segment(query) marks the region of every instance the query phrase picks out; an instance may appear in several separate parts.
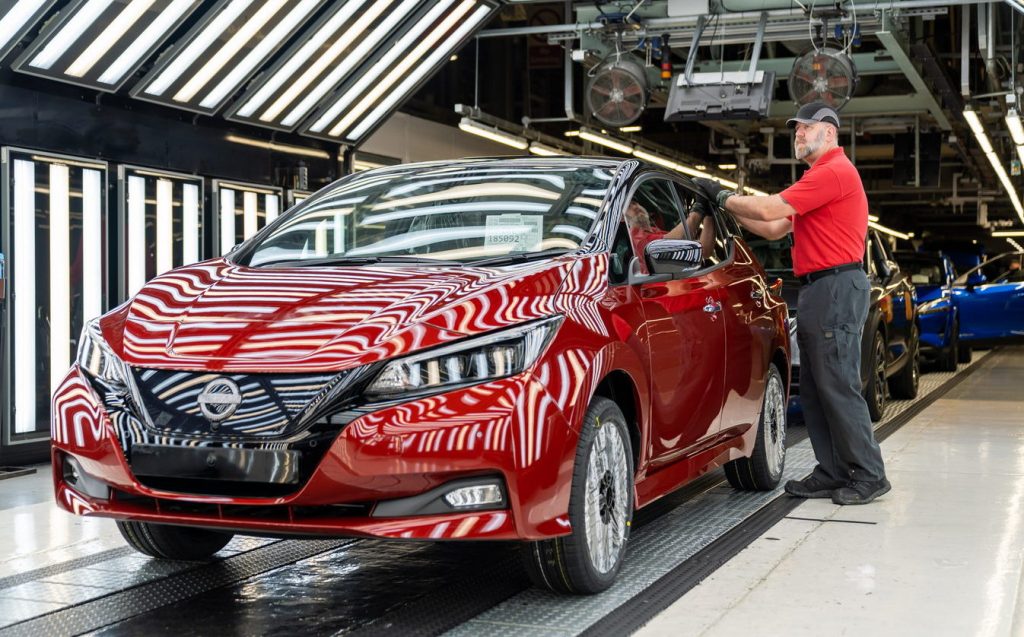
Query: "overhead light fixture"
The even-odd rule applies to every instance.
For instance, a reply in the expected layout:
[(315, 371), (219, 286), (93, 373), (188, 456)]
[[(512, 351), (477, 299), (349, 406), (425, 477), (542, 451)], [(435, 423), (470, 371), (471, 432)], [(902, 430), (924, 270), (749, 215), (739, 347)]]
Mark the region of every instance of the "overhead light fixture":
[(879, 217), (877, 215), (869, 214), (868, 217), (869, 222), (877, 222), (879, 221)]
[(227, 134), (224, 139), (230, 142), (269, 150), (284, 153), (326, 159), (330, 159), (330, 154), (324, 150), (261, 140), (231, 134)]
[(1024, 237), (1024, 231), (993, 231), (992, 234), (993, 237)]
[(392, 34), (390, 41), (376, 44), (376, 49), (382, 52), (370, 66), (357, 75), (350, 76), (329, 101), (310, 117), (301, 129), (301, 133), (354, 145), (367, 136), (403, 101), (408, 98), (433, 70), (444, 64), (445, 60), (492, 14), (497, 6), (480, 0), (440, 0), (433, 2), (421, 2), (415, 17), (402, 23), (402, 29)]
[(745, 186), (743, 189), (747, 194), (757, 196), (768, 196), (769, 193), (751, 187)]
[(568, 130), (563, 133), (564, 136), (569, 137), (576, 137), (580, 135), (580, 130)]
[(1024, 125), (1017, 109), (1011, 107), (1004, 118), (1012, 140), (1015, 145), (1020, 146), (1024, 145)]
[(522, 150), (526, 150), (530, 145), (525, 139), (505, 133), (495, 128), (484, 125), (464, 116), (460, 121), (459, 128), (465, 132), (472, 134), (515, 148)]
[(869, 221), (869, 227), (873, 228), (881, 232), (904, 240), (908, 240), (911, 238), (908, 234), (897, 231), (875, 222)]
[(983, 152), (987, 154), (992, 152), (992, 146), (978, 116), (977, 112), (969, 108), (963, 111), (964, 117), (975, 136)]
[(585, 129), (579, 130), (579, 137), (584, 140), (627, 154), (631, 154), (634, 148), (634, 145)]
[(215, 113), (233, 93), (296, 32), (306, 19), (322, 7), (327, 0), (268, 0), (261, 2), (246, 0), (220, 0), (182, 40), (174, 51), (145, 77), (131, 93), (137, 98), (207, 114)]
[(639, 159), (653, 163), (674, 170), (679, 170), (679, 165), (674, 161), (669, 159), (637, 147), (632, 150), (632, 154)]
[(737, 164), (733, 163), (721, 163), (723, 164), (718, 164), (718, 168), (721, 170), (734, 170), (737, 168)]
[[(350, 0), (338, 3), (312, 27), (308, 37), (292, 46), (266, 74), (267, 80), (251, 87), (228, 113), (226, 118), (289, 130), (293, 130), (357, 65), (361, 64), (390, 33), (402, 16), (402, 11), (414, 8), (416, 0), (408, 0), (397, 5), (395, 0), (379, 0), (364, 8), (369, 0)], [(380, 19), (386, 11), (388, 17)]]
[(1024, 251), (1024, 247), (1019, 243), (1012, 239), (1007, 239), (1007, 242), (1018, 251)]
[[(171, 34), (190, 14), (202, 5), (202, 0), (135, 0), (131, 2), (115, 2), (111, 0), (74, 0), (57, 15), (12, 66), (18, 71), (109, 92), (117, 91), (123, 83)], [(16, 2), (16, 6), (34, 3)], [(4, 27), (0, 20), (0, 33)]]
[(408, 98), (425, 79), (428, 72), (432, 72), (443, 62), (443, 58), (448, 52), (457, 48), (491, 13), (491, 9), (487, 7), (480, 7), (441, 43), (437, 45), (433, 53), (413, 71), (407, 75), (397, 87), (353, 128), (343, 136), (353, 141), (365, 138), (374, 127), (397, 108), (400, 102)]
[(1024, 223), (1024, 208), (1013, 184), (1003, 165), (1001, 160), (995, 152), (989, 152), (986, 155), (994, 169), (1012, 204), (1021, 222)]
[(540, 156), (562, 156), (570, 154), (554, 147), (538, 142), (532, 142), (529, 147), (529, 151), (533, 154)]
[(56, 0), (16, 0), (13, 5), (7, 9), (0, 21), (0, 58), (4, 57), (12, 47), (16, 45), (32, 26), (55, 4)]
[(642, 131), (642, 126), (638, 125), (633, 125), (629, 126), (619, 127), (619, 131), (623, 133), (633, 133)]

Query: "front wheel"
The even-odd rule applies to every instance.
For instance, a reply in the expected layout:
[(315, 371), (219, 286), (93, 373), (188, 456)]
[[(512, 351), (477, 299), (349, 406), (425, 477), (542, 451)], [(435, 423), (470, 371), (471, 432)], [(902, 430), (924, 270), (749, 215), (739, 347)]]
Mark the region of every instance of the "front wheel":
[(233, 537), (232, 533), (199, 528), (130, 521), (117, 521), (118, 530), (129, 545), (141, 553), (157, 558), (190, 561), (201, 561), (207, 559), (227, 545)]
[(881, 420), (884, 414), (886, 394), (886, 376), (885, 343), (881, 331), (875, 331), (870, 360), (867, 364), (871, 374), (864, 392), (864, 397), (868, 407), (871, 420), (875, 422)]
[(625, 418), (616, 404), (609, 399), (598, 396), (593, 399), (585, 415), (576, 454), (569, 504), (569, 516), (572, 532), (567, 536), (527, 543), (523, 548), (522, 555), (526, 569), (535, 585), (560, 593), (591, 594), (605, 590), (613, 583), (622, 563), (631, 524), (633, 509), (633, 460)]
[(916, 325), (911, 327), (906, 355), (910, 357), (905, 365), (897, 375), (891, 379), (889, 387), (892, 397), (900, 399), (915, 399), (918, 395), (920, 371), (919, 348), (919, 332)]
[(727, 479), (734, 488), (745, 490), (770, 490), (775, 488), (781, 478), (785, 462), (786, 446), (786, 403), (781, 374), (773, 363), (769, 367), (756, 442), (752, 455), (748, 458), (741, 458), (727, 463), (724, 467)]

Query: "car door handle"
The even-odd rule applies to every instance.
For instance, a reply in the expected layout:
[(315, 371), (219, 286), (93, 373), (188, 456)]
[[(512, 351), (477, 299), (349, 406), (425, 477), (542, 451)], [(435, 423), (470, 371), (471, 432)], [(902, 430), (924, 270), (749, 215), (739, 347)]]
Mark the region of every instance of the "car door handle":
[(764, 291), (759, 288), (755, 288), (751, 290), (750, 297), (751, 299), (758, 300), (763, 299), (764, 295)]
[(717, 302), (711, 302), (705, 305), (703, 309), (707, 313), (715, 313), (720, 312), (722, 308), (721, 303), (716, 301)]

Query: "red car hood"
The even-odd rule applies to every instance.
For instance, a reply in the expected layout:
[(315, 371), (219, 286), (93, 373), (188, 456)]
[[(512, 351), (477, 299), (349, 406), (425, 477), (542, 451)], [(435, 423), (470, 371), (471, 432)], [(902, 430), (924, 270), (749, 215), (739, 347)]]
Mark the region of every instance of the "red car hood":
[(572, 266), (573, 258), (563, 258), (502, 268), (438, 267), (246, 268), (219, 259), (175, 270), (148, 283), (131, 302), (102, 321), (103, 334), (113, 350), (129, 365), (181, 369), (240, 371), (313, 371), (346, 369), (555, 313), (557, 293)]

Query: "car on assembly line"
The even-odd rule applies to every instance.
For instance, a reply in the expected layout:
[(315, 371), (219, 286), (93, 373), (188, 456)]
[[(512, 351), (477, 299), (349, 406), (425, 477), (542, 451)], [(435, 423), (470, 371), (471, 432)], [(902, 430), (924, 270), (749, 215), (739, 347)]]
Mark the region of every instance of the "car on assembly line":
[(955, 266), (949, 257), (942, 253), (899, 251), (893, 253), (901, 268), (908, 273), (917, 293), (917, 307), (920, 330), (921, 357), (937, 364), (941, 371), (956, 371), (958, 363), (971, 361), (971, 346), (960, 343), (960, 325), (958, 309), (953, 296), (953, 283), (956, 278)]
[(520, 540), (525, 566), (536, 583), (562, 592), (596, 592), (612, 584), (623, 560), (633, 512), (718, 465), (737, 489), (775, 488), (784, 468), (789, 350), (783, 303), (730, 218), (711, 208), (687, 178), (638, 161), (567, 157), (463, 160), (388, 167), (344, 177), (290, 210), (227, 255), (159, 275), (129, 301), (85, 326), (75, 363), (53, 397), (53, 465), (57, 502), (69, 512), (115, 518), (125, 541), (144, 554), (169, 559), (205, 559), (223, 547), (233, 535), (346, 536), (430, 540)]
[(1021, 266), (1024, 261), (1024, 252), (1008, 252), (993, 257), (960, 275), (954, 283), (953, 297), (960, 313), (960, 337), (962, 345), (981, 347), (1024, 341), (1024, 271)]
[[(916, 398), (920, 372), (918, 356), (920, 332), (916, 307), (916, 291), (907, 273), (901, 271), (880, 233), (870, 228), (866, 238), (864, 267), (871, 286), (869, 311), (861, 337), (861, 389), (868, 406), (872, 421), (878, 422), (883, 417), (888, 394), (901, 399)], [(800, 376), (799, 346), (797, 340), (797, 302), (800, 282), (793, 273), (790, 250), (792, 237), (771, 241), (748, 236), (748, 243), (769, 276), (783, 281), (781, 292), (787, 304), (793, 366), (790, 386), (789, 415), (798, 421), (802, 416), (803, 409), (799, 398)]]

